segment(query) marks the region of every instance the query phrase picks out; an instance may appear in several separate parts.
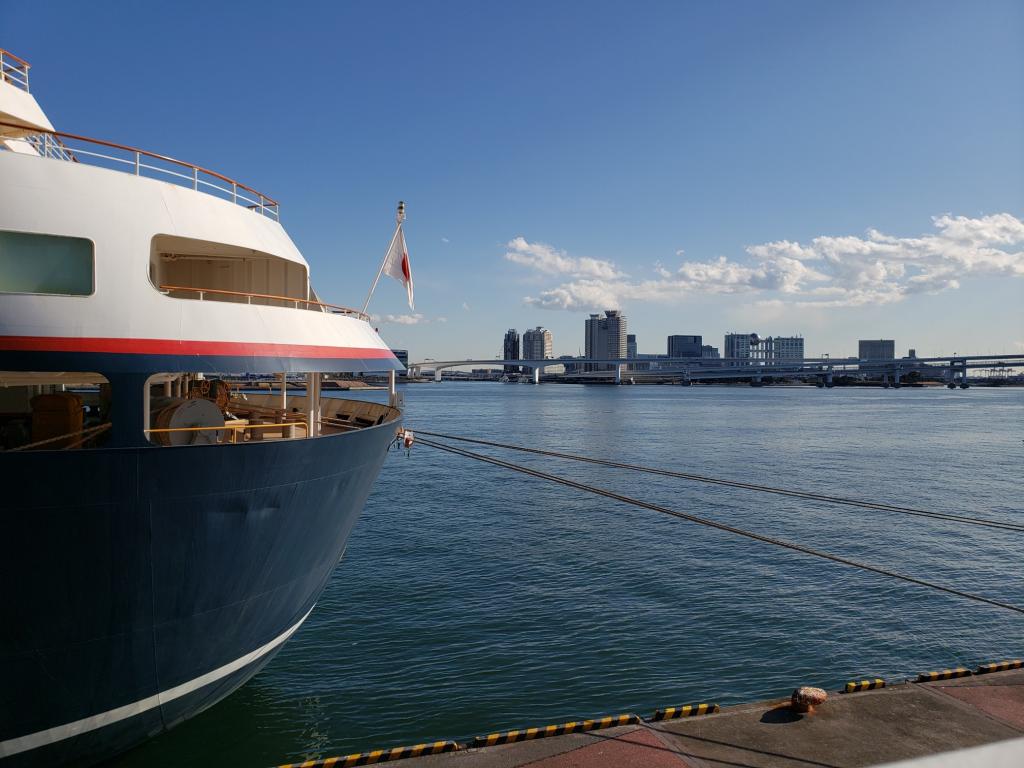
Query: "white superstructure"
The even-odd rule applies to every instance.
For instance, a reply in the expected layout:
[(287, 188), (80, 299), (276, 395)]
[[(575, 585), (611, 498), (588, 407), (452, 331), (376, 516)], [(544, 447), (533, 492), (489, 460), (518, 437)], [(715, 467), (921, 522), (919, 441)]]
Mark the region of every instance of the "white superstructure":
[(150, 359), (164, 356), (212, 358), (207, 369), (259, 372), (378, 370), (400, 367), (363, 313), (322, 303), (310, 285), (308, 265), (280, 224), (278, 202), (221, 174), (139, 149), (55, 131), (28, 89), (28, 65), (4, 51), (0, 60), (0, 148), (0, 208), (0, 258), (15, 265), (14, 276), (0, 279), (0, 351), (141, 356), (147, 361), (120, 359), (114, 367), (139, 370), (177, 368)]

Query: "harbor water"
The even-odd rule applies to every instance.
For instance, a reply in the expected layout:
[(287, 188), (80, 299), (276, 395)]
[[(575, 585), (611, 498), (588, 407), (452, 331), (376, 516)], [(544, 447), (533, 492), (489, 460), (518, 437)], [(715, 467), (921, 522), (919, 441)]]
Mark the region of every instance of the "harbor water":
[[(391, 454), (329, 586), (307, 623), (254, 679), (222, 703), (114, 761), (114, 766), (260, 766), (620, 712), (648, 713), (657, 707), (705, 700), (726, 704), (788, 694), (798, 683), (838, 687), (847, 680), (866, 675), (897, 678), (923, 671), (1018, 656), (1024, 648), (1024, 622), (1020, 615), (717, 531), (416, 445)], [(1024, 524), (1020, 492), (1024, 455), (1024, 389), (816, 389), (811, 387), (510, 385), (448, 382), (405, 387), (406, 426), (727, 478)], [(529, 455), (463, 446), (656, 503), (1011, 603), (1024, 606), (1024, 538), (1019, 533), (800, 500)]]

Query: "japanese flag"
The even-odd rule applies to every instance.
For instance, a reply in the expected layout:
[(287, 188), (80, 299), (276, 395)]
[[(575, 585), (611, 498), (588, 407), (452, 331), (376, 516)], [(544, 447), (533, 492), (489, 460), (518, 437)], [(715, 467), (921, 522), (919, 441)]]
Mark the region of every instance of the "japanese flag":
[(409, 307), (414, 310), (414, 290), (408, 253), (403, 231), (400, 226), (394, 239), (390, 250), (386, 256), (383, 269), (384, 273), (404, 284), (406, 288)]

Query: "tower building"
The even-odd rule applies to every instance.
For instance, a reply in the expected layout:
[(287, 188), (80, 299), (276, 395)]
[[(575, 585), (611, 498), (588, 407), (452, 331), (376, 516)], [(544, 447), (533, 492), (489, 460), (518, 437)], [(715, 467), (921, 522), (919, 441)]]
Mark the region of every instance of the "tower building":
[[(598, 358), (614, 358), (623, 359), (627, 357), (627, 318), (618, 310), (606, 310), (603, 318), (598, 314), (592, 314), (585, 322), (585, 353), (587, 357)], [(613, 366), (605, 364), (588, 364), (588, 370), (607, 370)]]
[[(520, 338), (518, 332), (514, 328), (508, 330), (504, 336), (503, 347), (503, 358), (506, 360), (516, 360), (520, 359)], [(503, 370), (505, 374), (514, 373), (519, 373), (521, 367), (510, 365), (505, 365)]]
[(549, 359), (553, 357), (553, 341), (551, 331), (539, 326), (534, 329), (526, 330), (522, 336), (522, 359)]

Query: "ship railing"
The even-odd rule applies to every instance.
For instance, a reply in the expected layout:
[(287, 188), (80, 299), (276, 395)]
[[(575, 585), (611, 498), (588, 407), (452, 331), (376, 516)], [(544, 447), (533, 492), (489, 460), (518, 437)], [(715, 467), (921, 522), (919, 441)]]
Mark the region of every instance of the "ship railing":
[(30, 66), (28, 62), (0, 47), (0, 80), (7, 82), (29, 93), (29, 72)]
[(37, 134), (24, 137), (24, 141), (30, 144), (40, 156), (72, 162), (79, 162), (72, 151), (61, 141), (59, 137), (46, 134)]
[(8, 449), (9, 452), (26, 451), (46, 446), (63, 450), (82, 447), (85, 443), (92, 440), (111, 427), (110, 421), (95, 426), (36, 441), (23, 445)]
[(4, 139), (9, 143), (19, 141), (25, 142), (40, 156), (53, 159), (75, 161), (145, 177), (158, 179), (206, 193), (242, 206), (279, 222), (279, 203), (255, 189), (212, 170), (173, 158), (126, 145), (59, 131), (48, 131), (8, 122), (0, 121), (0, 134), (19, 132)]
[[(231, 444), (241, 442), (244, 438), (245, 432), (253, 430), (281, 430), (282, 434), (279, 439), (303, 439), (308, 436), (309, 424), (304, 421), (294, 421), (290, 422), (279, 422), (263, 424), (255, 423), (236, 424), (230, 422), (220, 426), (156, 428), (144, 430), (145, 434), (150, 435), (177, 433), (189, 433), (208, 432), (225, 433), (217, 436), (220, 444)], [(286, 435), (285, 428), (302, 427), (304, 432), (303, 436), (297, 437)]]
[(371, 316), (358, 310), (315, 300), (259, 293), (254, 293), (186, 286), (160, 285), (160, 290), (169, 294), (183, 292), (195, 294), (199, 300), (205, 300), (208, 295), (215, 297), (231, 297), (248, 304), (255, 304), (274, 302), (280, 302), (286, 306), (290, 305), (297, 309), (302, 309), (351, 316), (368, 322)]

